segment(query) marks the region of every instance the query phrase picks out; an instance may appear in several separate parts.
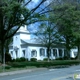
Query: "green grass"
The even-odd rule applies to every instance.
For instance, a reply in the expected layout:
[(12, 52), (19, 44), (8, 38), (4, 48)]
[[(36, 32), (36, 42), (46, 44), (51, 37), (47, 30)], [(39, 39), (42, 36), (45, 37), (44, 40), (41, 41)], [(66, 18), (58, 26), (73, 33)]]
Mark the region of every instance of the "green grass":
[(10, 69), (6, 69), (6, 67), (4, 70), (2, 66), (0, 66), (0, 72), (5, 72), (3, 71), (7, 72), (20, 70), (31, 69), (37, 68), (34, 66), (27, 66), (24, 68), (17, 68), (11, 67)]

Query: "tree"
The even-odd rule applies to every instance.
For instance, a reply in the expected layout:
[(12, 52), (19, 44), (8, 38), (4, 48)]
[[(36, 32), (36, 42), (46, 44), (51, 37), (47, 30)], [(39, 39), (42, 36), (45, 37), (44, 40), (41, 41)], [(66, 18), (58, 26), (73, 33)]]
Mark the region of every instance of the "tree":
[[(52, 18), (51, 21), (52, 21), (57, 25), (59, 33), (64, 37), (64, 40), (68, 55), (70, 58), (70, 56), (69, 52), (72, 47), (77, 45), (75, 45), (76, 38), (77, 40), (76, 36), (78, 36), (80, 31), (79, 32), (80, 24), (79, 22), (80, 18), (80, 11), (79, 4), (78, 0), (64, 0), (66, 1), (62, 0), (60, 1), (58, 0), (57, 0), (58, 2), (57, 1), (55, 6), (50, 6), (54, 8), (54, 11), (52, 15), (54, 15), (50, 17)], [(75, 35), (73, 34), (78, 33)]]
[[(3, 59), (4, 55), (3, 55), (5, 44), (6, 46), (5, 42), (15, 34), (20, 27), (21, 26), (25, 24), (28, 25), (32, 23), (39, 22), (37, 21), (42, 21), (43, 19), (44, 13), (49, 12), (44, 10), (46, 9), (47, 11), (47, 6), (45, 7), (44, 5), (44, 8), (40, 8), (41, 4), (42, 6), (46, 0), (40, 0), (40, 1), (34, 8), (30, 9), (27, 8), (27, 7), (32, 0), (0, 0), (0, 37), (1, 49), (2, 61), (3, 63)], [(39, 9), (41, 10), (38, 10)]]
[(12, 60), (11, 55), (9, 53), (5, 53), (6, 58), (5, 56), (5, 62), (11, 62)]
[(36, 33), (37, 39), (36, 37), (37, 40), (36, 41), (44, 45), (47, 49), (47, 52), (48, 62), (50, 58), (51, 48), (56, 44), (57, 40), (56, 37), (60, 36), (58, 35), (56, 26), (52, 23), (48, 21), (47, 22), (43, 22), (39, 27)]

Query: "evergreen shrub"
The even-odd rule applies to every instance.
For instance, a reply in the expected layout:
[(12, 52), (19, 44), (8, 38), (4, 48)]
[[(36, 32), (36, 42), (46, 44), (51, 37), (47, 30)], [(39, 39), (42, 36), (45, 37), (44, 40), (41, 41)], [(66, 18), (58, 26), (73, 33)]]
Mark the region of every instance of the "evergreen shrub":
[(26, 60), (23, 56), (22, 58), (21, 56), (20, 61), (26, 61)]
[(34, 62), (38, 60), (35, 58), (31, 58), (30, 61), (34, 61)]
[(43, 61), (48, 61), (48, 58), (44, 58)]
[(12, 67), (8, 65), (7, 66), (6, 64), (5, 69), (10, 69)]
[(16, 58), (16, 60), (14, 61), (18, 62), (22, 62), (28, 60), (23, 57), (20, 58)]

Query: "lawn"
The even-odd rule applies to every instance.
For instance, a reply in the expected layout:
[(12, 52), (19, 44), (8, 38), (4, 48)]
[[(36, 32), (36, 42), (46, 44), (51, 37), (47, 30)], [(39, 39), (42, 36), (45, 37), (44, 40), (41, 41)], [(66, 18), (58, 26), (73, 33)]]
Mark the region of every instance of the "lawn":
[(28, 66), (20, 68), (16, 67), (17, 68), (12, 67), (8, 68), (5, 67), (5, 70), (4, 67), (0, 66), (0, 73), (3, 72), (7, 72), (20, 70), (31, 69), (37, 68), (34, 66)]

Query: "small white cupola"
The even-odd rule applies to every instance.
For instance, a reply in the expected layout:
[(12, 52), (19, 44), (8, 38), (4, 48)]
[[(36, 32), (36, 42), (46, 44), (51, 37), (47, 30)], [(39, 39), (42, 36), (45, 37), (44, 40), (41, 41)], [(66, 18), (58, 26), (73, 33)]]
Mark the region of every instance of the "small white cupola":
[(30, 40), (30, 32), (28, 30), (26, 25), (22, 26), (21, 26), (19, 30), (17, 31), (16, 35), (18, 32), (18, 34), (20, 37), (20, 39), (25, 40)]
[(27, 29), (27, 28), (26, 24), (25, 26), (21, 26), (20, 28), (13, 37), (13, 46), (19, 46), (19, 48), (21, 44), (21, 40), (30, 40), (30, 33)]
[(29, 32), (26, 25), (22, 26), (21, 26), (17, 32), (24, 32), (29, 33)]

